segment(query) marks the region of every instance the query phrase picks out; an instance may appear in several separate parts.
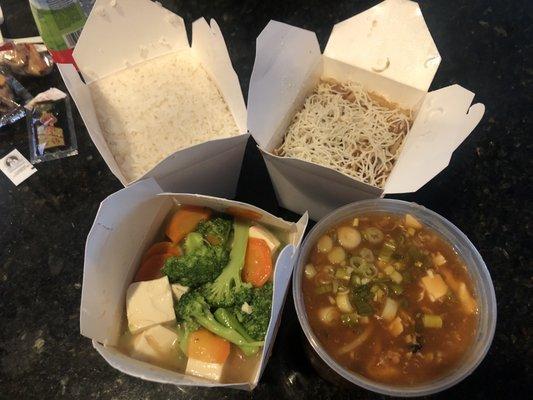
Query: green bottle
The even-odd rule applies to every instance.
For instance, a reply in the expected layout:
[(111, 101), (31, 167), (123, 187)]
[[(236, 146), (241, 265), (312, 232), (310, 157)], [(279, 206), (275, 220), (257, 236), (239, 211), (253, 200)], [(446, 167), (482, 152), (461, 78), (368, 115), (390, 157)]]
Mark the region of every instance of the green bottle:
[(82, 5), (84, 5), (87, 13), (95, 0), (85, 0), (86, 5), (77, 0), (29, 0), (30, 7), (37, 26), (44, 43), (57, 63), (73, 63), (72, 52), (80, 35), (87, 18), (87, 16)]

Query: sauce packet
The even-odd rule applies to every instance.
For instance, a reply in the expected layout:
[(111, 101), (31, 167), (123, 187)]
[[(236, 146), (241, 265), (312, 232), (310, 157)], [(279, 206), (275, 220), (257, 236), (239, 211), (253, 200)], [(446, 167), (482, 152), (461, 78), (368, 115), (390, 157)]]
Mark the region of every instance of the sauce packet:
[(32, 99), (31, 94), (12, 76), (4, 69), (0, 68), (0, 128), (4, 126), (15, 122), (23, 118), (25, 114), (24, 105)]
[(71, 104), (69, 96), (65, 93), (55, 88), (51, 88), (37, 96), (25, 106), (30, 149), (30, 162), (34, 164), (44, 161), (54, 160), (78, 154), (78, 150), (71, 109)]

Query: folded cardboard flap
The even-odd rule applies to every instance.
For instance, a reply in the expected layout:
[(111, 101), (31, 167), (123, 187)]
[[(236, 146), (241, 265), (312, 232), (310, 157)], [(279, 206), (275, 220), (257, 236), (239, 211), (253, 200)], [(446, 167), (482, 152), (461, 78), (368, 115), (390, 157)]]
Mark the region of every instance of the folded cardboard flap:
[(123, 189), (110, 196), (102, 202), (86, 241), (82, 294), (80, 312), (80, 328), (81, 334), (106, 344), (116, 344), (121, 334), (122, 315), (125, 302), (125, 291), (135, 272), (134, 267), (140, 261), (141, 253), (148, 239), (152, 239), (156, 232), (153, 226), (154, 222), (161, 222), (166, 214), (161, 212), (166, 200), (167, 213), (171, 205), (167, 199), (154, 197), (161, 189), (154, 180), (145, 180), (142, 185), (133, 185), (129, 190)]
[(481, 119), (484, 113), (484, 106), (480, 103), (470, 106), (475, 94), (458, 85), (452, 85), (427, 94), (415, 121), (406, 139), (397, 161), (386, 183), (385, 193), (403, 193), (416, 191), (440, 172), (448, 165), (453, 152), (473, 130)]
[(127, 181), (116, 161), (111, 153), (102, 133), (101, 129), (92, 100), (89, 88), (83, 82), (76, 68), (71, 64), (57, 64), (58, 69), (67, 88), (72, 98), (76, 105), (89, 134), (93, 142), (113, 174), (117, 177), (122, 184), (126, 187)]
[[(154, 179), (146, 179), (130, 186), (110, 196), (102, 202), (88, 237), (86, 246), (80, 320), (81, 334), (92, 339), (94, 346), (110, 365), (128, 374), (153, 381), (183, 385), (206, 386), (226, 386), (244, 389), (254, 388), (266, 364), (279, 323), (279, 318), (294, 265), (297, 259), (299, 246), (302, 240), (308, 220), (306, 213), (295, 223), (287, 222), (251, 205), (230, 200), (201, 195), (164, 193)], [(258, 216), (258, 222), (268, 227), (287, 233), (287, 244), (280, 252), (275, 264), (273, 303), (270, 323), (265, 340), (261, 361), (258, 366), (254, 381), (240, 384), (220, 384), (188, 376), (133, 359), (121, 353), (113, 347), (120, 337), (124, 314), (126, 291), (144, 252), (153, 242), (174, 203), (205, 206), (221, 212), (226, 212), (230, 208)]]
[(321, 56), (319, 44), (314, 32), (295, 27), (275, 21), (270, 21), (258, 37), (256, 43), (256, 54), (254, 66), (250, 80), (248, 99), (248, 129), (261, 148), (272, 151), (273, 147), (279, 143), (292, 115), (301, 104), (306, 95), (311, 91), (318, 82), (321, 72)]
[(373, 73), (377, 73), (381, 76), (423, 91), (427, 91), (439, 66), (441, 59), (421, 12), (418, 4), (412, 1), (398, 0), (386, 0), (367, 10), (337, 24), (333, 28), (323, 55), (328, 57)]
[(124, 0), (116, 1), (114, 5), (108, 0), (97, 0), (89, 16), (73, 53), (75, 61), (87, 84), (133, 65), (173, 52), (189, 48), (185, 26), (182, 18), (152, 1), (146, 0)]
[(192, 50), (212, 79), (217, 85), (233, 116), (240, 133), (241, 132), (246, 132), (246, 108), (237, 74), (233, 68), (227, 48), (222, 34), (218, 25), (214, 19), (210, 20), (209, 26), (203, 17), (193, 22), (192, 31)]

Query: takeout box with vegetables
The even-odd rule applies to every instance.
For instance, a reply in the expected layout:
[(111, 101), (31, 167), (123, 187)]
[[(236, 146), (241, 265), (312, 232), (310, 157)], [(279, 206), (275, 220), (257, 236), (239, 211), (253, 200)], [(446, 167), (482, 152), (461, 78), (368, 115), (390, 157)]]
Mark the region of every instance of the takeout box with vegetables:
[(456, 84), (430, 92), (428, 90), (441, 59), (417, 3), (399, 0), (387, 0), (334, 26), (322, 55), (315, 33), (272, 20), (257, 38), (255, 62), (251, 78), (248, 99), (248, 129), (259, 145), (281, 205), (295, 212), (309, 211), (311, 218), (318, 219), (338, 206), (366, 198), (376, 198), (389, 193), (415, 192), (448, 165), (453, 152), (478, 124), (484, 112), (483, 104), (471, 104), (475, 94)]
[(177, 190), (229, 197), (233, 197), (248, 136), (246, 129), (246, 109), (238, 78), (233, 68), (221, 31), (213, 19), (209, 25), (202, 17), (192, 24), (192, 45), (189, 44), (183, 19), (154, 2), (147, 0), (127, 0), (119, 1), (97, 0), (75, 48), (73, 56), (83, 79), (73, 65), (60, 63), (59, 68), (66, 85), (85, 123), (90, 136), (113, 174), (126, 186), (136, 181), (151, 177), (155, 178), (165, 190)]
[(146, 179), (116, 193), (102, 202), (86, 243), (80, 322), (81, 334), (91, 339), (95, 348), (110, 365), (125, 373), (147, 380), (178, 385), (221, 386), (248, 389), (255, 387), (270, 355), (292, 271), (307, 223), (307, 214), (295, 223), (287, 222), (253, 206), (230, 200), (201, 195), (164, 193), (154, 179)]

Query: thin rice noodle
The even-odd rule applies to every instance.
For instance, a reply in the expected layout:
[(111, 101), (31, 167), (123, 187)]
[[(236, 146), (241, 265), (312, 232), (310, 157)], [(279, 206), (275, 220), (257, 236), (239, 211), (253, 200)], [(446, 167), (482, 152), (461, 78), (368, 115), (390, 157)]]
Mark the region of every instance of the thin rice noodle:
[(289, 127), (282, 144), (276, 151), (277, 155), (296, 158), (332, 168), (365, 183), (382, 188), (394, 164), (401, 149), (401, 145), (410, 127), (410, 112), (395, 107), (381, 98), (364, 90), (360, 84), (352, 82), (341, 83), (325, 81), (321, 81), (315, 90), (306, 100), (303, 107), (294, 117)]

